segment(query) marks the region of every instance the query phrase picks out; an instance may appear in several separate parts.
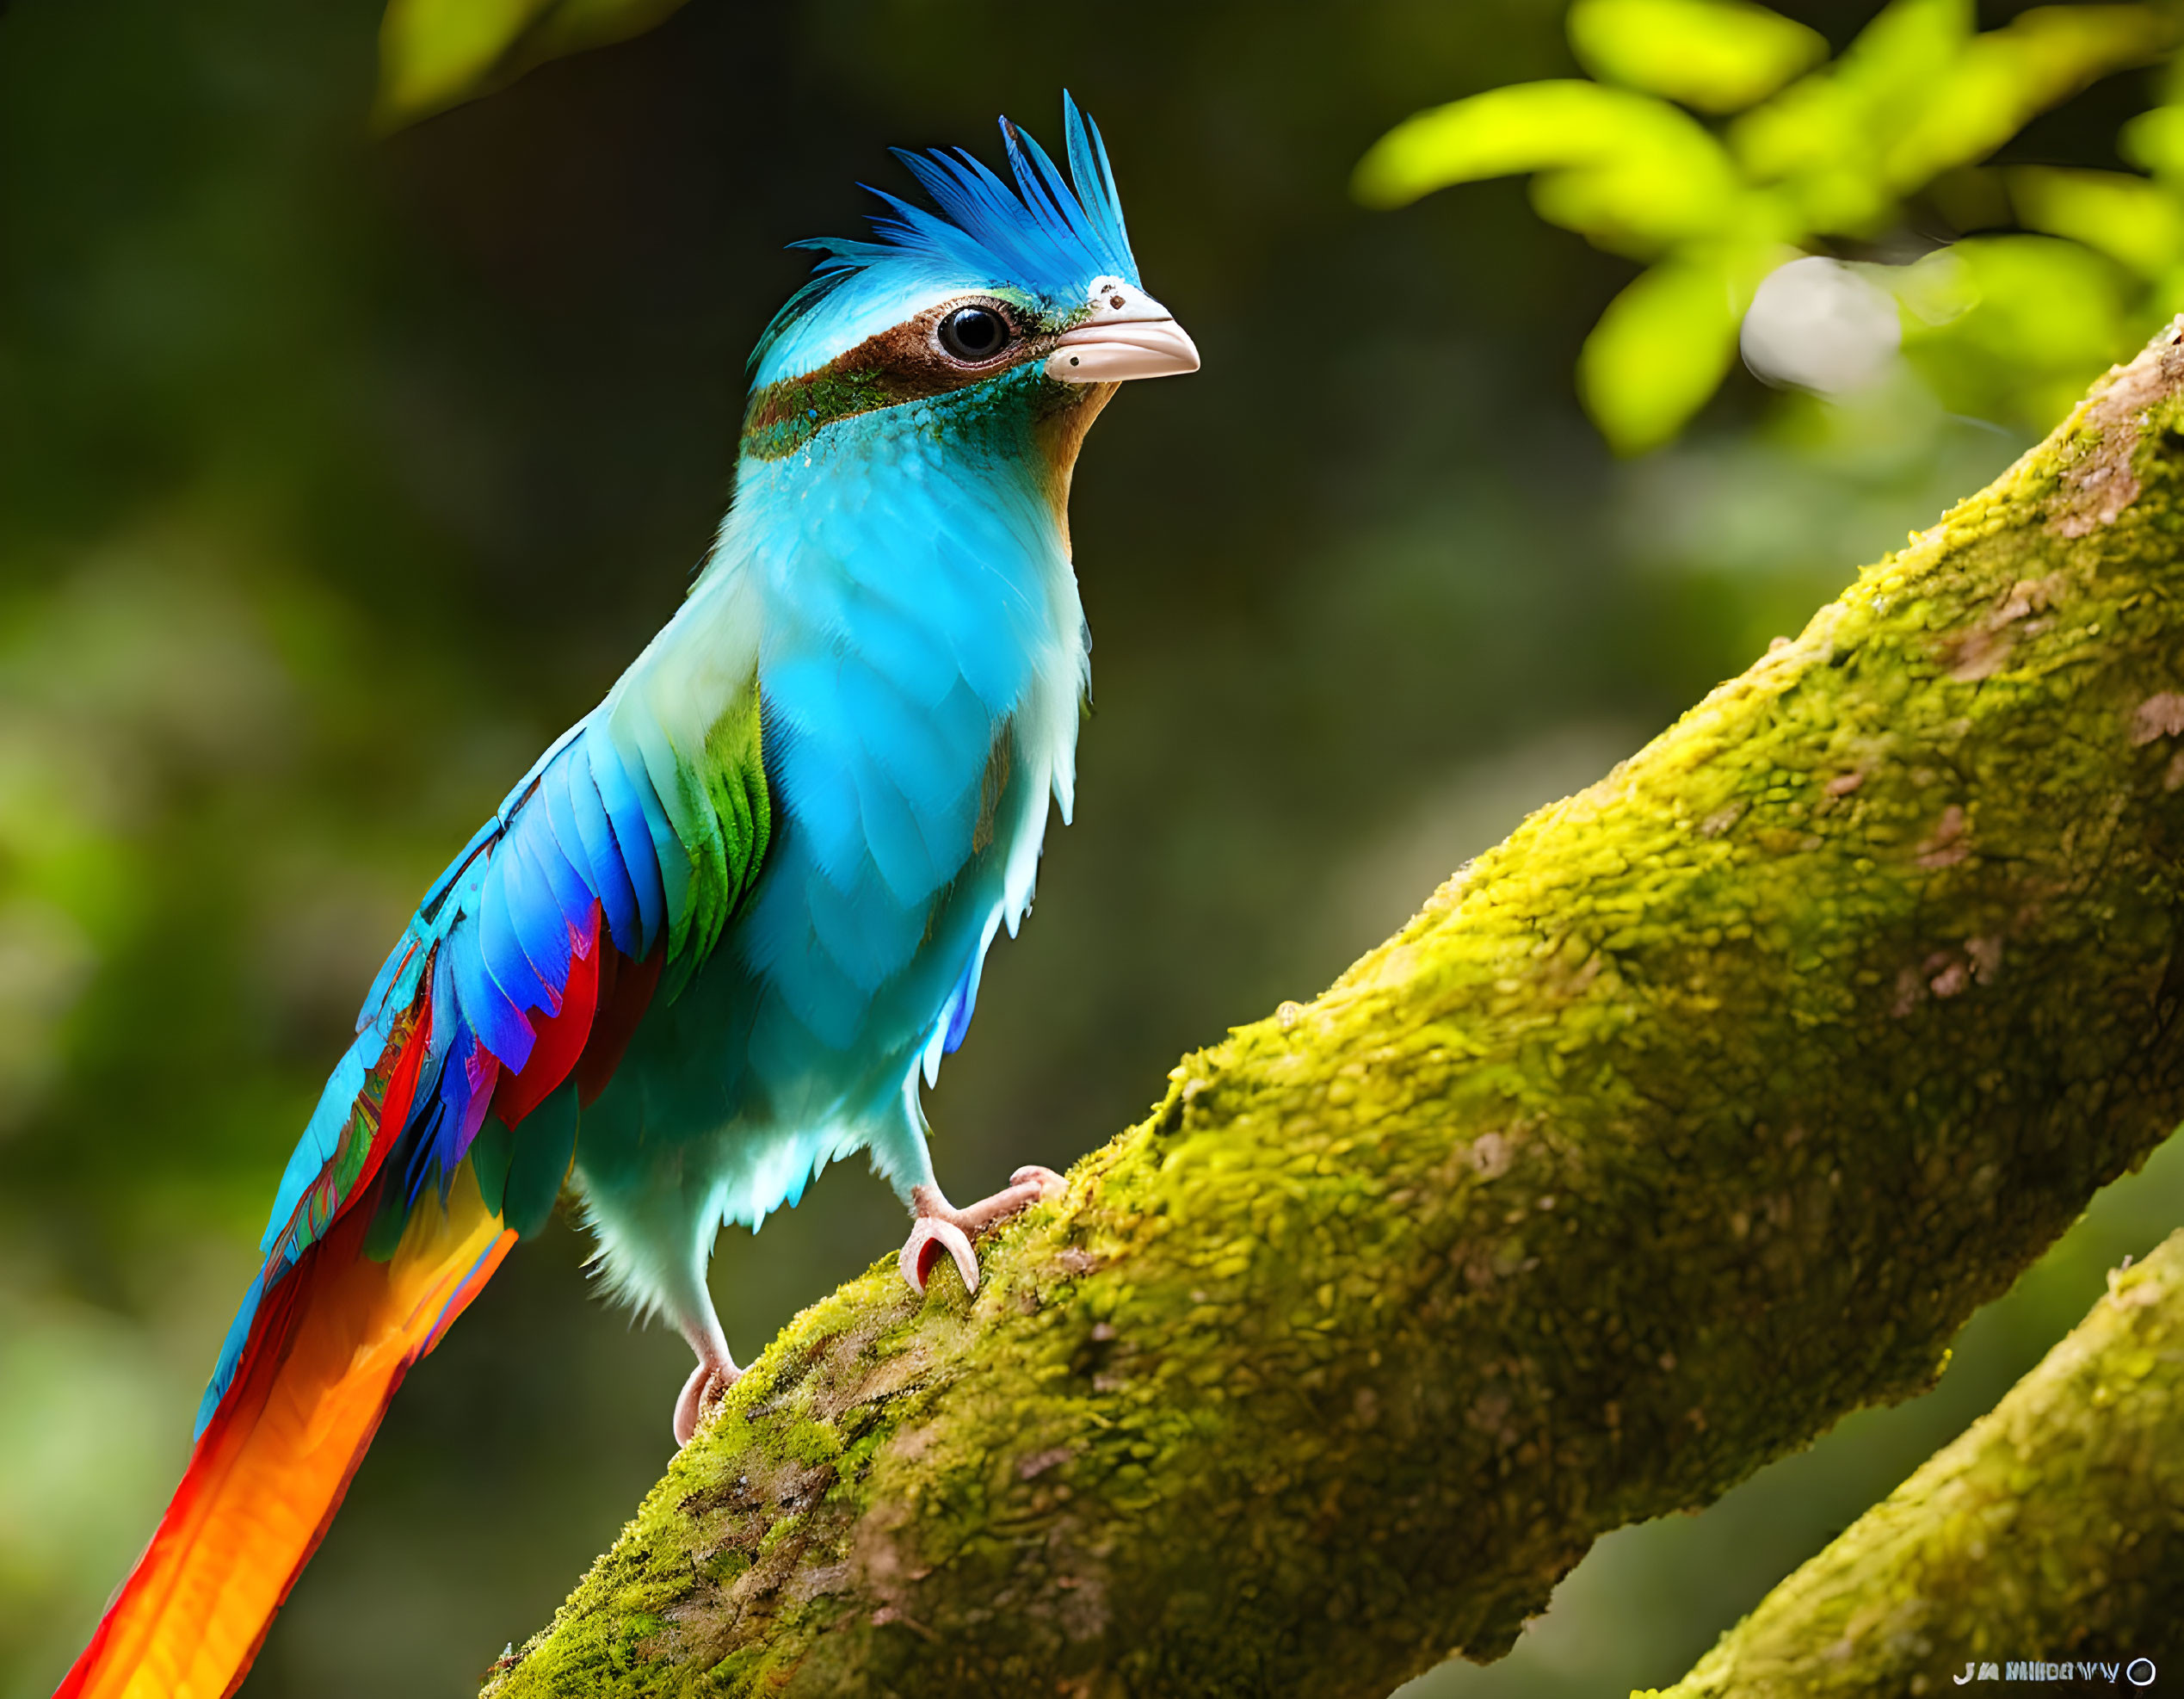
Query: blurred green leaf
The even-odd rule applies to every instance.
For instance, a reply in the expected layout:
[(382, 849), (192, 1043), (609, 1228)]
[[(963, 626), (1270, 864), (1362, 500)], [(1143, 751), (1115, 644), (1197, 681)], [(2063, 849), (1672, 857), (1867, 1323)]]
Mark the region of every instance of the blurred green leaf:
[(389, 0), (380, 30), (381, 75), (377, 114), (379, 123), (391, 128), (490, 92), (549, 59), (643, 34), (679, 9), (684, 0)]
[(1946, 172), (1983, 158), (2037, 115), (2110, 71), (2157, 58), (2175, 39), (2169, 20), (2148, 7), (2132, 5), (2046, 7), (2027, 12), (2004, 28), (1975, 36), (1968, 0), (1896, 0), (1865, 29), (1835, 64), (1800, 81), (1734, 123), (1729, 135), (1739, 165), (1755, 181), (1792, 182), (1812, 231), (1872, 235), (1895, 216), (1901, 200)]
[(1884, 157), (1883, 171), (1889, 186), (1901, 194), (1916, 190), (1943, 170), (1983, 158), (2039, 114), (2112, 71), (2155, 60), (2174, 42), (2174, 29), (2167, 19), (2147, 7), (2131, 5), (2045, 6), (2021, 15), (2006, 28), (1972, 39), (1938, 81), (1922, 91), (1915, 115)]
[(2033, 230), (2074, 240), (2111, 256), (2143, 277), (2157, 279), (2184, 258), (2184, 204), (2148, 179), (2113, 172), (2029, 166), (2012, 169), (2007, 177), (2012, 202), (2022, 224)]
[(1700, 258), (1663, 263), (1642, 274), (1610, 303), (1583, 345), (1578, 366), (1579, 388), (1585, 405), (1613, 448), (1622, 455), (1641, 453), (1671, 440), (1712, 393), (1730, 367), (1750, 286), (1726, 264)]
[(1551, 172), (1535, 187), (1534, 200), (1544, 217), (1585, 234), (1603, 247), (1644, 257), (1681, 238), (1717, 232), (1732, 219), (1740, 189), (1731, 160), (1717, 139), (1688, 114), (1655, 97), (1574, 79), (1525, 83), (1492, 91), (1416, 114), (1384, 136), (1360, 161), (1353, 190), (1367, 205), (1395, 207), (1453, 184), (1520, 172)]
[(1736, 120), (1728, 134), (1737, 158), (1749, 177), (1761, 182), (1792, 182), (1810, 229), (1860, 234), (1874, 231), (1894, 213), (1894, 199), (1881, 180), (1878, 157), (1916, 120), (1928, 93), (1940, 83), (1972, 37), (1973, 17), (1969, 0), (1895, 0), (1865, 28), (1835, 63), (1797, 82), (1774, 99)]
[(1892, 0), (1860, 31), (1840, 57), (1833, 75), (1868, 118), (1879, 119), (1896, 127), (1915, 117), (1928, 90), (1965, 49), (1977, 30), (1974, 0)]
[[(1831, 238), (1879, 239), (1903, 228), (1909, 196), (1961, 213), (1959, 231), (2012, 219), (2089, 246), (1975, 248), (1950, 277), (1971, 294), (1939, 309), (1940, 273), (1922, 273), (1897, 291), (1904, 312), (1951, 326), (1931, 332), (1926, 365), (1965, 400), (1960, 410), (2039, 429), (2128, 338), (2136, 322), (2118, 262), (2152, 286), (2139, 294), (2184, 293), (2184, 198), (2118, 174), (1977, 168), (2033, 118), (2112, 71), (2156, 60), (2177, 44), (2176, 19), (2152, 4), (2041, 6), (1979, 34), (1973, 0), (1891, 0), (1835, 60), (1780, 86), (1823, 52), (1817, 34), (1748, 0), (1573, 0), (1568, 31), (1581, 60), (1607, 83), (1543, 82), (1499, 89), (1415, 115), (1385, 136), (1359, 164), (1353, 188), (1367, 204), (1397, 206), (1451, 183), (1528, 171), (1537, 212), (1607, 250), (1658, 263), (1612, 304), (1587, 343), (1579, 376), (1588, 407), (1619, 452), (1648, 448), (1681, 429), (1729, 368), (1736, 323), (1758, 282), (1721, 256), (1826, 251)], [(2125, 152), (2184, 188), (2184, 93), (2125, 132)], [(1742, 109), (1718, 137), (1663, 96), (1712, 113)]]
[(1748, 107), (1827, 57), (1827, 42), (1817, 32), (1748, 0), (1577, 0), (1568, 15), (1568, 35), (1580, 61), (1597, 77), (1681, 102), (1709, 113), (1727, 113)]
[(1939, 176), (1922, 191), (1922, 198), (1940, 217), (1943, 228), (1962, 234), (2009, 227), (2016, 222), (2003, 171), (1986, 164), (1959, 167)]
[(1904, 353), (1947, 405), (1959, 412), (2045, 430), (2073, 405), (2088, 382), (2127, 347), (2142, 328), (2132, 319), (2127, 277), (2113, 262), (2073, 242), (2041, 236), (1969, 238), (1904, 269), (1903, 287), (1922, 293), (1922, 309), (1904, 320)]
[(2184, 104), (2172, 103), (2156, 108), (2132, 119), (2123, 127), (2119, 136), (2119, 150), (2125, 159), (2162, 176), (2184, 180)]

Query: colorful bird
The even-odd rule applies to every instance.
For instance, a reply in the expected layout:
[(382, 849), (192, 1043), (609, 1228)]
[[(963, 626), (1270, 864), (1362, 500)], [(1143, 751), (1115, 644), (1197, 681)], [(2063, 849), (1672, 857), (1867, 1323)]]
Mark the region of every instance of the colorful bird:
[(284, 1173), (251, 1285), (203, 1399), (191, 1463), (151, 1543), (59, 1690), (62, 1696), (224, 1696), (233, 1690), (330, 1518), (404, 1371), (431, 1350), (519, 1239), (539, 1231), (565, 1182), (580, 1199), (612, 1289), (680, 1328), (698, 1359), (673, 1413), (678, 1443), (737, 1375), (706, 1282), (718, 1229), (793, 1204), (827, 1163), (864, 1150), (914, 1214), (900, 1268), (917, 1289), (944, 1253), (976, 1287), (972, 1233), (1060, 1188), (1050, 1170), (1020, 1169), (1004, 1191), (957, 1210), (935, 1183), (919, 1092), (966, 1035), (990, 944), (1027, 911), (1051, 797), (1068, 819), (1089, 646), (1070, 553), (1066, 502), (1079, 443), (1120, 380), (1195, 370), (1194, 343), (1141, 285), (1103, 144), (1065, 96), (1069, 176), (1003, 119), (1010, 186), (966, 151), (899, 155), (940, 211), (886, 195), (873, 241), (816, 240), (817, 269), (758, 343), (731, 510), (682, 606), (596, 707), (547, 751), (429, 893), (366, 999), (357, 1030)]

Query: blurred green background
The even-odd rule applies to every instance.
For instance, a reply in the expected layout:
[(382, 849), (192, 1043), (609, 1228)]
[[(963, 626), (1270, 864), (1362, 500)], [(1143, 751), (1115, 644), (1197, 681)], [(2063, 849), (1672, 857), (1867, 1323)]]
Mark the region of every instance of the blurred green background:
[[(1324, 983), (1529, 808), (1589, 782), (2016, 453), (2165, 306), (2166, 248), (2133, 264), (2013, 164), (2129, 172), (2118, 130), (2162, 100), (2163, 71), (2128, 68), (2003, 135), (1991, 168), (1902, 184), (1863, 222), (1808, 219), (1787, 240), (1894, 279), (1967, 232), (2068, 226), (1953, 273), (1953, 306), (1921, 318), (1834, 398), (1763, 386), (1724, 354), (1680, 441), (1618, 461), (1580, 405), (1580, 350), (1647, 252), (1551, 227), (1508, 179), (1373, 211), (1351, 197), (1352, 168), (1409, 114), (1505, 83), (1577, 75), (1560, 0), (1215, 0), (1104, 15), (973, 0), (695, 0), (635, 40), (552, 63), (489, 98), (375, 137), (375, 0), (19, 0), (0, 17), (0, 1696), (48, 1693), (158, 1516), (285, 1155), (409, 905), (542, 744), (590, 705), (675, 603), (726, 501), (746, 349), (805, 267), (787, 240), (862, 228), (861, 181), (901, 187), (885, 144), (992, 145), (1001, 109), (1051, 136), (1066, 83), (1107, 128), (1146, 279), (1200, 341), (1203, 374), (1126, 393), (1088, 445), (1074, 509), (1099, 710), (1083, 733), (1078, 825), (1051, 837), (1035, 923), (995, 955), (977, 1029), (931, 1103), (943, 1182), (975, 1194), (1025, 1159), (1064, 1164), (1143, 1112), (1177, 1053)], [(407, 1387), (244, 1691), (249, 1697), (465, 1695), (504, 1644), (534, 1631), (665, 1464), (686, 1349), (597, 1302), (561, 1224), (521, 1253)], [(2050, 1260), (1970, 1327), (1938, 1392), (1854, 1420), (1705, 1513), (1611, 1535), (1502, 1665), (1426, 1676), (1419, 1696), (1613, 1694), (1675, 1677), (1723, 1627), (2000, 1394), (2092, 1301), (2105, 1268), (2184, 1219), (2184, 1152), (2111, 1189)], [(756, 1237), (725, 1236), (713, 1285), (739, 1353), (902, 1237), (892, 1196), (852, 1167)], [(1875, 9), (1805, 3), (1785, 9), (1840, 51)]]

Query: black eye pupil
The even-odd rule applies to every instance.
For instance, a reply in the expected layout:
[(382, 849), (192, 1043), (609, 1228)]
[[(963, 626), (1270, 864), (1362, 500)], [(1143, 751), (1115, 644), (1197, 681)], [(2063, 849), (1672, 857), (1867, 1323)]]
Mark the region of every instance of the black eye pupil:
[(1009, 326), (1000, 314), (986, 307), (971, 306), (957, 310), (944, 319), (940, 328), (941, 340), (947, 351), (959, 360), (974, 363), (984, 361), (1001, 352), (1009, 338)]

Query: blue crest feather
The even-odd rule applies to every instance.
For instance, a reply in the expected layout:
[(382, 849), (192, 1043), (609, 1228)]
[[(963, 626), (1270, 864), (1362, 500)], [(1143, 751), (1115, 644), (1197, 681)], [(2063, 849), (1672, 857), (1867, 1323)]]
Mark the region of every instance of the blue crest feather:
[(920, 296), (953, 290), (1011, 288), (1063, 310), (1080, 303), (1095, 278), (1112, 275), (1142, 287), (1107, 154), (1097, 128), (1065, 91), (1064, 110), (1068, 178), (1039, 143), (1003, 116), (1000, 122), (1013, 187), (966, 150), (894, 151), (939, 209), (930, 212), (885, 190), (873, 189), (887, 210), (872, 219), (877, 241), (817, 237), (790, 245), (821, 253), (813, 277), (777, 314), (750, 357), (758, 386), (811, 368), (885, 325), (873, 317)]

